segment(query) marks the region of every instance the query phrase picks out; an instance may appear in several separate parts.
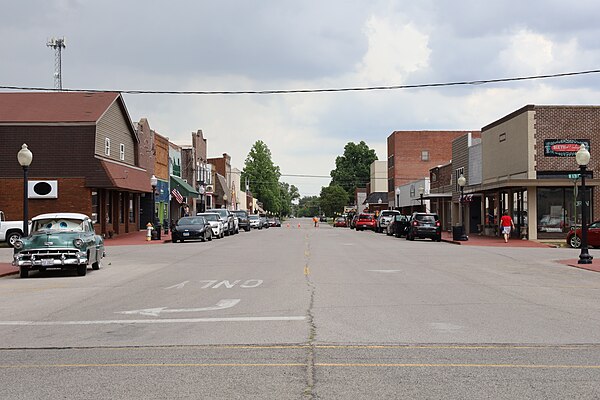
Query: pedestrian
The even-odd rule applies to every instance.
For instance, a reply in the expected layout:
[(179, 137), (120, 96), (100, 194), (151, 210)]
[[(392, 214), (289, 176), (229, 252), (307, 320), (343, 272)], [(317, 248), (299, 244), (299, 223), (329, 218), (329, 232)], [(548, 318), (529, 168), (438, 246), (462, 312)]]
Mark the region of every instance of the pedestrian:
[(505, 243), (508, 243), (508, 240), (510, 236), (511, 230), (512, 229), (514, 229), (514, 223), (508, 212), (509, 211), (504, 211), (503, 215), (500, 220), (500, 225), (501, 231), (503, 235)]
[(314, 227), (317, 227), (318, 223), (319, 220), (317, 216), (315, 216), (313, 217)]

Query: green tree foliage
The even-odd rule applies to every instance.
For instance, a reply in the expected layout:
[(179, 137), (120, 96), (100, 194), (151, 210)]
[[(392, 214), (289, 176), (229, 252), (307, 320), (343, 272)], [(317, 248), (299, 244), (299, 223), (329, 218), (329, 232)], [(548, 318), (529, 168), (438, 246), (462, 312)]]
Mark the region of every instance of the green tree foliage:
[(347, 192), (349, 204), (353, 203), (355, 190), (358, 187), (365, 187), (370, 178), (370, 164), (378, 159), (374, 149), (370, 149), (363, 140), (358, 144), (351, 142), (347, 143), (344, 149), (344, 155), (336, 157), (336, 167), (330, 174), (332, 178), (331, 185), (339, 185)]
[(348, 197), (348, 193), (339, 185), (329, 185), (331, 186), (321, 188), (320, 199), (320, 204), (322, 213), (328, 216), (332, 216), (336, 214), (341, 214), (343, 211), (345, 205), (347, 205)]
[(289, 216), (292, 212), (292, 202), (296, 200), (300, 197), (299, 192), (297, 187), (284, 182), (279, 182), (280, 196), (280, 200), (281, 198), (280, 206), (276, 213), (282, 216)]
[(320, 214), (320, 198), (317, 196), (305, 196), (301, 198), (300, 197), (297, 207), (296, 215), (299, 217), (311, 217)]
[(262, 141), (258, 140), (253, 145), (245, 161), (245, 166), (241, 176), (242, 183), (249, 179), (249, 187), (252, 194), (258, 201), (262, 203), (265, 210), (278, 213), (281, 207), (281, 190), (279, 185), (280, 171), (279, 167), (273, 163), (271, 152), (267, 145)]

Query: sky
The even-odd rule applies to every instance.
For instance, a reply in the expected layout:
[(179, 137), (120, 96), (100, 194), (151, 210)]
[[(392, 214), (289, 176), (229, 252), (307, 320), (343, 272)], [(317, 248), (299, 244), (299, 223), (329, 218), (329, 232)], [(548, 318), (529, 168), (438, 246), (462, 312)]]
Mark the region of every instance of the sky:
[[(200, 0), (146, 1), (100, 0), (4, 0), (0, 17), (0, 32), (4, 38), (0, 69), (0, 86), (54, 88), (54, 51), (45, 45), (50, 37), (66, 37), (66, 46), (62, 55), (62, 82), (65, 89), (172, 91), (257, 91), (410, 85), (505, 78), (600, 69), (600, 3), (596, 0), (535, 0), (525, 1), (435, 0), (300, 0), (210, 1)], [(347, 143), (365, 141), (381, 161), (387, 158), (386, 139), (395, 130), (476, 130), (528, 104), (600, 104), (600, 73), (562, 78), (467, 86), (351, 92), (256, 95), (201, 95), (123, 94), (132, 121), (148, 118), (151, 128), (180, 145), (191, 145), (191, 133), (201, 129), (207, 141), (209, 158), (229, 153), (233, 167), (241, 168), (254, 142), (264, 140), (283, 175), (281, 180), (297, 186), (302, 196), (319, 195), (321, 187), (329, 185), (330, 179), (313, 176), (328, 176)]]

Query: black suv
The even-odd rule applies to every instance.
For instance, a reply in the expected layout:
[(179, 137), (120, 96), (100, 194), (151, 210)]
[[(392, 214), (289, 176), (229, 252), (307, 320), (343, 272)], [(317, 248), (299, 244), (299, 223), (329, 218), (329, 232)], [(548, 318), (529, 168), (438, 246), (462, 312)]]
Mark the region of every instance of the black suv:
[(237, 216), (239, 223), (239, 229), (243, 229), (247, 232), (250, 231), (250, 224), (249, 217), (247, 211), (241, 210), (232, 210), (234, 211), (230, 211)]
[(396, 214), (388, 225), (385, 229), (387, 235), (389, 236), (393, 235), (397, 238), (402, 236), (406, 236), (408, 229), (410, 225), (410, 220), (409, 222), (410, 217), (406, 215)]
[(411, 241), (415, 239), (415, 237), (422, 238), (430, 238), (433, 240), (440, 242), (441, 240), (441, 226), (438, 215), (433, 213), (414, 212), (410, 219), (410, 224), (406, 235), (406, 239)]

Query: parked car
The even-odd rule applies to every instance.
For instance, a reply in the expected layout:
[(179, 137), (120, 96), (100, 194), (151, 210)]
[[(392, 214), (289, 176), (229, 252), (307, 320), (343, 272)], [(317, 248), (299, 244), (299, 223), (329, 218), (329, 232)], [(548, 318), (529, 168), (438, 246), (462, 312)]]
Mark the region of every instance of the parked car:
[(393, 215), (392, 221), (387, 225), (386, 230), (386, 234), (389, 236), (393, 235), (398, 238), (402, 236), (406, 236), (410, 224), (409, 220), (409, 216), (404, 215), (400, 214)]
[(256, 229), (262, 229), (261, 220), (260, 221), (260, 216), (256, 214), (251, 214), (250, 216), (249, 214), (249, 219), (250, 227)]
[(225, 236), (233, 235), (236, 231), (236, 224), (234, 216), (229, 210), (222, 208), (218, 209), (209, 209), (205, 211), (219, 214), (220, 218), (223, 223), (225, 232)]
[(345, 218), (343, 217), (337, 217), (334, 222), (334, 227), (347, 227), (347, 223)]
[(268, 218), (267, 220), (270, 227), (281, 227), (281, 223), (278, 218), (272, 217), (274, 218)]
[(6, 242), (10, 247), (14, 247), (14, 242), (22, 237), (23, 233), (23, 221), (6, 221), (4, 213), (0, 210), (0, 242)]
[(268, 229), (270, 226), (267, 219), (266, 215), (263, 214), (259, 214), (260, 220), (260, 221), (261, 228), (265, 228)]
[(12, 265), (18, 267), (21, 278), (27, 278), (30, 270), (63, 269), (75, 269), (79, 276), (86, 275), (88, 265), (91, 265), (93, 270), (99, 270), (101, 259), (105, 256), (104, 242), (103, 238), (96, 234), (91, 220), (87, 215), (76, 213), (49, 213), (39, 215), (33, 218), (30, 236), (19, 239), (14, 242), (14, 253)]
[(238, 229), (242, 229), (247, 232), (248, 231), (250, 231), (250, 223), (248, 217), (248, 212), (244, 210), (235, 210), (231, 212), (238, 218)]
[(361, 230), (368, 229), (375, 230), (376, 224), (376, 220), (374, 214), (368, 213), (360, 213), (356, 222), (356, 230)]
[(414, 212), (410, 219), (410, 225), (405, 238), (412, 241), (416, 238), (430, 238), (433, 240), (440, 242), (441, 240), (441, 226), (438, 215), (434, 213)]
[(183, 243), (186, 240), (198, 239), (204, 242), (212, 240), (213, 231), (210, 225), (206, 219), (202, 216), (194, 216), (190, 217), (183, 217), (179, 219), (171, 233), (172, 242), (176, 244), (178, 240)]
[[(600, 221), (596, 221), (588, 225), (588, 234), (587, 238), (588, 246), (595, 247), (600, 247)], [(571, 229), (568, 234), (566, 239), (567, 243), (570, 247), (577, 248), (581, 248), (581, 226), (576, 229)]]
[(400, 215), (400, 212), (396, 210), (382, 210), (377, 218), (375, 231), (379, 233), (385, 232), (388, 225), (389, 225), (395, 215)]
[(210, 225), (212, 230), (213, 237), (218, 238), (224, 238), (224, 227), (223, 223), (220, 218), (219, 214), (210, 212), (203, 213), (197, 213), (197, 216), (203, 216)]
[(327, 222), (327, 217), (325, 215), (321, 215), (323, 216), (320, 216), (319, 221), (320, 222)]

